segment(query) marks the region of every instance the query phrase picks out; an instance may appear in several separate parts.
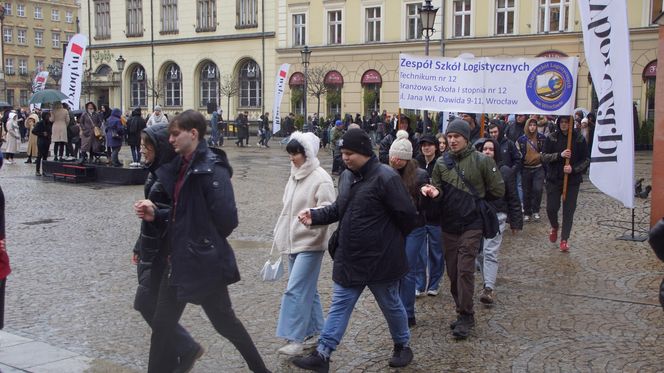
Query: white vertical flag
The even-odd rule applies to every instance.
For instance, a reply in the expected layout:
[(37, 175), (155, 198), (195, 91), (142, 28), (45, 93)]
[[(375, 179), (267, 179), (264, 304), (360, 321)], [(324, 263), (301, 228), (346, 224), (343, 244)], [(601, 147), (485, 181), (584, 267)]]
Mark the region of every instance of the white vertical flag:
[(280, 107), (283, 96), (286, 77), (287, 77), (290, 64), (286, 63), (281, 65), (276, 77), (275, 88), (274, 102), (273, 111), (273, 124), (272, 133), (276, 133), (280, 131), (281, 125)]
[(591, 156), (590, 179), (596, 187), (606, 194), (620, 201), (628, 208), (634, 208), (634, 163), (631, 64), (630, 59), (629, 32), (627, 17), (626, 1), (600, 0), (578, 0), (582, 19), (585, 54), (599, 102)]
[(82, 34), (75, 34), (68, 44), (64, 59), (60, 91), (69, 97), (65, 101), (72, 110), (80, 108), (80, 98), (83, 73), (83, 64), (85, 51), (88, 45), (88, 41), (86, 36)]

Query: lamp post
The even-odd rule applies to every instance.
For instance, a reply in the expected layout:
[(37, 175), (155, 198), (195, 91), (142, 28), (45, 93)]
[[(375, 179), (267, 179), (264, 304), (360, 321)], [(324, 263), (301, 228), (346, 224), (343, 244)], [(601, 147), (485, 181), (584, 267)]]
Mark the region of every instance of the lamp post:
[[(425, 38), (425, 56), (429, 56), (429, 51), (430, 37), (435, 33), (434, 26), (435, 20), (438, 9), (433, 7), (430, 0), (426, 0), (424, 5), (419, 8), (419, 12), (420, 22), (422, 26), (422, 32)], [(424, 110), (424, 131), (426, 132), (427, 124), (429, 120), (428, 114), (428, 110)]]
[(47, 67), (48, 73), (49, 71), (49, 76), (55, 81), (56, 85), (56, 89), (60, 89), (57, 87), (62, 76), (62, 64), (59, 62), (54, 62), (53, 64), (49, 64)]
[(116, 60), (117, 68), (119, 72), (120, 80), (120, 109), (122, 113), (123, 116), (124, 114), (123, 101), (123, 72), (125, 65), (126, 61), (121, 54)]
[(304, 108), (304, 131), (308, 131), (309, 126), (307, 120), (307, 100), (308, 78), (308, 67), (310, 60), (311, 51), (307, 45), (305, 45), (301, 52), (301, 57), (302, 63), (304, 67), (304, 87), (303, 92), (304, 104), (303, 102)]
[[(5, 102), (7, 97), (6, 92), (7, 90), (6, 85), (6, 81), (4, 73), (5, 66), (4, 55), (4, 40), (0, 40), (0, 61), (2, 66), (2, 70), (0, 72), (0, 80), (3, 83), (2, 92), (4, 92), (2, 98)], [(5, 8), (4, 4), (0, 4), (0, 32), (2, 32), (3, 28), (5, 12)], [(0, 35), (0, 37), (4, 38), (4, 35)]]

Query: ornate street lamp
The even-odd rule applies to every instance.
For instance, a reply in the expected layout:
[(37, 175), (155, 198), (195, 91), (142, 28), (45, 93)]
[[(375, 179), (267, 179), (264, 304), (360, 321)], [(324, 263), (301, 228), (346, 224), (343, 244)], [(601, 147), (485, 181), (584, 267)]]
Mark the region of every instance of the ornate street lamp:
[[(429, 51), (430, 37), (435, 33), (434, 25), (438, 8), (434, 8), (431, 3), (431, 0), (426, 0), (424, 5), (419, 8), (419, 12), (420, 22), (422, 26), (422, 32), (425, 37), (425, 56), (429, 56)], [(427, 110), (424, 110), (424, 130), (426, 133), (426, 129), (429, 119)]]
[(307, 120), (307, 100), (308, 78), (308, 66), (310, 61), (311, 51), (306, 44), (301, 51), (301, 57), (302, 63), (304, 67), (304, 86), (303, 93), (304, 103), (303, 101), (304, 109), (304, 126), (303, 130), (307, 131), (309, 127)]
[(123, 116), (124, 114), (123, 101), (123, 72), (125, 65), (126, 61), (121, 54), (116, 60), (117, 68), (120, 74), (120, 109), (122, 113)]

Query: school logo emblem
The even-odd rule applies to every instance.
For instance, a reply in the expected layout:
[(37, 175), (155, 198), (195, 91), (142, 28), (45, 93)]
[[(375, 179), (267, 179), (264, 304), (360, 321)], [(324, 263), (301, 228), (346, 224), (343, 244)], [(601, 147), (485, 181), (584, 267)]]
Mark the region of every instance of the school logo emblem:
[(548, 111), (555, 111), (566, 105), (572, 94), (574, 86), (574, 81), (572, 75), (569, 70), (564, 64), (554, 61), (547, 61), (535, 67), (528, 76), (526, 83), (526, 89), (527, 95), (532, 104), (540, 109)]

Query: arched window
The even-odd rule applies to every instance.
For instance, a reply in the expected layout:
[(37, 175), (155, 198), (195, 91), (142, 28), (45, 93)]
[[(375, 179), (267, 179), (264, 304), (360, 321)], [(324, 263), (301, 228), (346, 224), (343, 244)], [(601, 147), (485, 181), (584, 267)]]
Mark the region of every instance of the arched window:
[(300, 72), (296, 72), (291, 75), (289, 81), (289, 85), (291, 92), (291, 103), (292, 111), (297, 114), (303, 115), (304, 111), (304, 74)]
[(241, 66), (239, 77), (240, 95), (239, 94), (240, 102), (240, 107), (244, 108), (257, 107), (261, 107), (262, 101), (262, 97), (261, 74), (259, 66), (253, 60), (249, 60)]
[(165, 70), (164, 75), (164, 79), (165, 97), (164, 102), (165, 106), (170, 107), (182, 107), (182, 78), (180, 69), (178, 65), (174, 64), (170, 64)]
[(343, 77), (338, 71), (332, 70), (325, 75), (324, 82), (326, 86), (327, 90), (326, 98), (327, 104), (327, 112), (330, 117), (337, 114), (341, 114), (341, 92), (344, 82)]
[(147, 89), (145, 71), (141, 65), (138, 65), (133, 68), (131, 75), (131, 79), (130, 104), (133, 108), (140, 107), (147, 107)]
[(219, 89), (219, 73), (216, 64), (209, 62), (202, 67), (200, 75), (200, 100), (199, 107), (205, 107), (211, 102), (219, 103), (219, 99), (218, 95)]
[(380, 111), (380, 89), (382, 85), (382, 78), (379, 72), (375, 70), (368, 70), (362, 75), (361, 82), (363, 89), (363, 97), (365, 112), (367, 116), (373, 111)]
[(97, 69), (95, 73), (98, 76), (107, 76), (111, 74), (112, 72), (112, 68), (105, 64), (101, 64)]
[(657, 59), (649, 63), (644, 69), (642, 76), (645, 83), (646, 91), (646, 112), (645, 119), (647, 120), (654, 119), (655, 111), (655, 92), (657, 69)]

